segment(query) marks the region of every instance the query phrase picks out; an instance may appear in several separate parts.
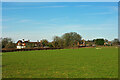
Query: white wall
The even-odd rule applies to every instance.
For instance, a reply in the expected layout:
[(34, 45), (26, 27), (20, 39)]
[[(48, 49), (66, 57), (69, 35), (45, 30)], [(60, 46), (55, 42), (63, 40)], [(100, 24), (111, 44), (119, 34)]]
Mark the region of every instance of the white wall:
[(17, 49), (21, 49), (23, 47), (21, 46), (17, 46)]

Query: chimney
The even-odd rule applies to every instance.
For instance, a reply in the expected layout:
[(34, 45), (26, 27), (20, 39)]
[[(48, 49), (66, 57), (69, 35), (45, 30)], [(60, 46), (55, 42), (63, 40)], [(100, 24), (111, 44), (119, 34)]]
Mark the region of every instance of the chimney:
[(30, 40), (27, 41), (30, 42)]
[(39, 40), (36, 41), (39, 42)]
[(24, 43), (24, 38), (23, 41)]

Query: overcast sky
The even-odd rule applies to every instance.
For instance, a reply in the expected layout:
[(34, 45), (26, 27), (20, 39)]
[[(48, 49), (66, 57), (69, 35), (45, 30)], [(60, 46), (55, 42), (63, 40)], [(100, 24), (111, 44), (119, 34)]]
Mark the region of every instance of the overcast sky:
[(2, 17), (3, 25), (2, 29), (3, 37), (10, 37), (15, 41), (22, 39), (28, 40), (35, 41), (43, 39), (47, 39), (50, 41), (52, 41), (55, 35), (60, 36), (67, 32), (75, 32), (79, 33), (82, 37), (82, 38), (87, 40), (89, 39), (100, 38), (104, 38), (109, 40), (113, 40), (113, 39), (118, 37), (118, 3), (116, 2), (41, 2), (37, 3), (33, 2), (18, 2), (10, 3), (4, 2), (2, 5)]

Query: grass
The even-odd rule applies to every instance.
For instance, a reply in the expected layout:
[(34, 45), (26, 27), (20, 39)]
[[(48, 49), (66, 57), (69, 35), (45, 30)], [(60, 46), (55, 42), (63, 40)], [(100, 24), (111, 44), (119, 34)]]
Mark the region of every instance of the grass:
[(3, 63), (2, 61), (3, 66), (2, 70), (3, 74), (3, 78), (117, 78), (118, 76), (118, 48), (113, 47), (107, 48), (102, 47), (101, 49), (91, 48), (70, 49), (52, 50), (45, 50), (31, 51), (13, 52), (3, 53), (2, 55)]

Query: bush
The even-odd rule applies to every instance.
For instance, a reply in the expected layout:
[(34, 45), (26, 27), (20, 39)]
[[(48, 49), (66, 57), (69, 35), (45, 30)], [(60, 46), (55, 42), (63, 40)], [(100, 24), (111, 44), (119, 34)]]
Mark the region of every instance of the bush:
[(96, 39), (95, 42), (97, 45), (104, 45), (104, 39)]

